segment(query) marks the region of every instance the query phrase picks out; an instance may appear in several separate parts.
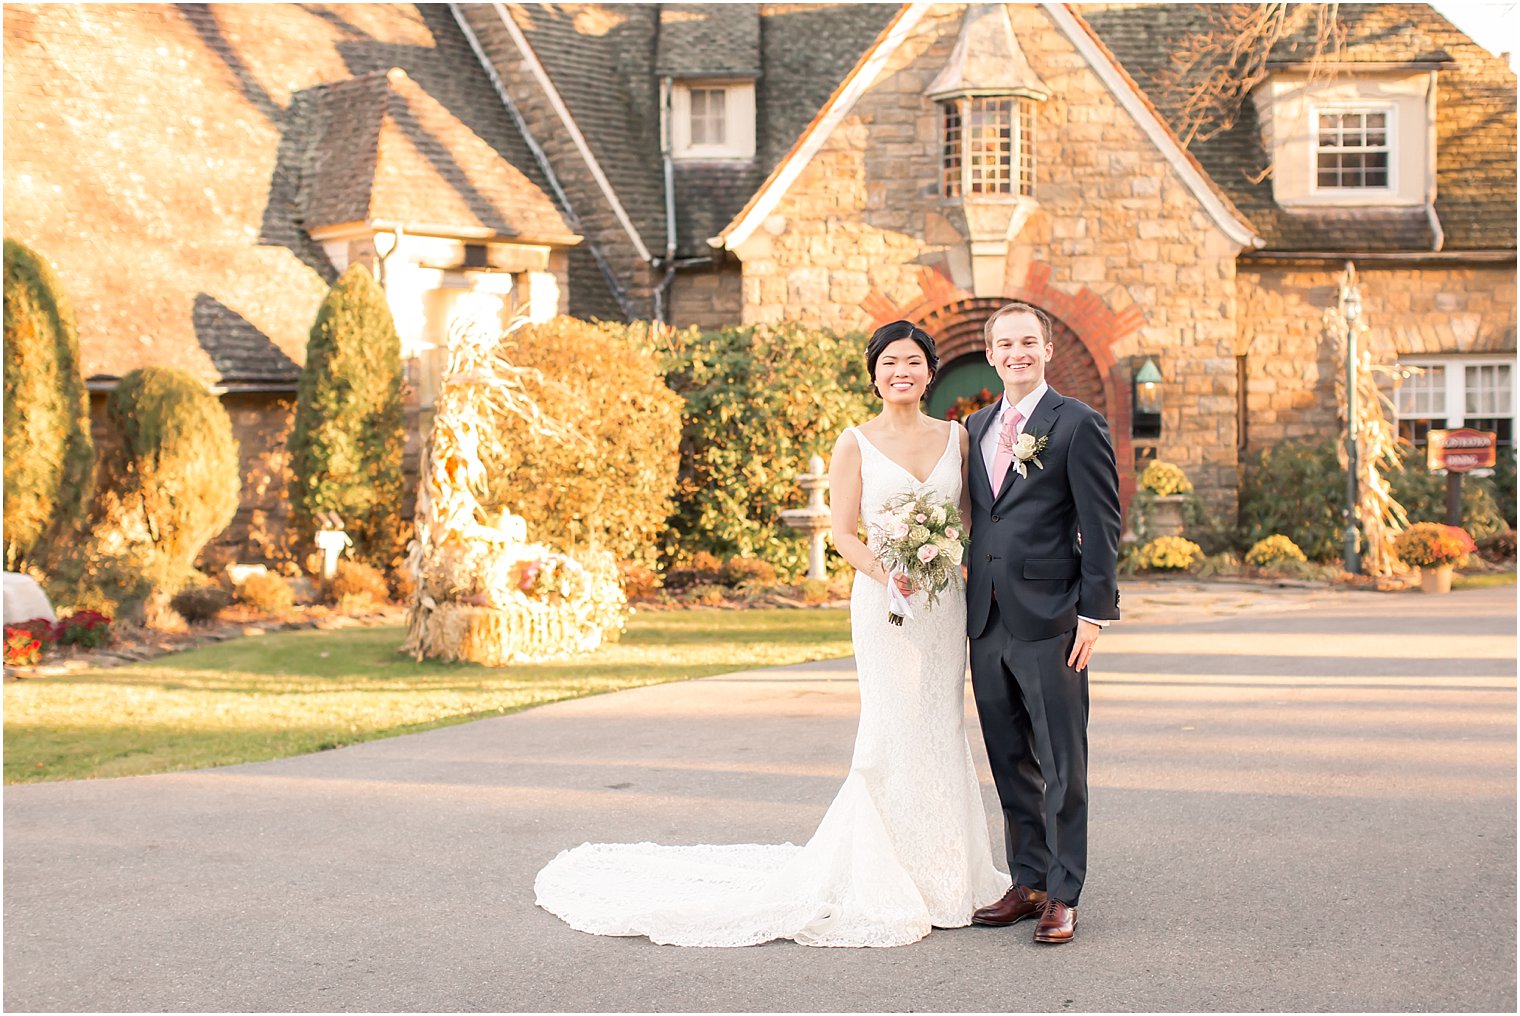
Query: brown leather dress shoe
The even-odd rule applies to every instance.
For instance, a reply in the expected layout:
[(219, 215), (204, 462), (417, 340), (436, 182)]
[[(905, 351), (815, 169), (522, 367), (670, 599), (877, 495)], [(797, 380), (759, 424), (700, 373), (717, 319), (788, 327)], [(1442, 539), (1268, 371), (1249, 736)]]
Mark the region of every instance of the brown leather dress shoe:
[(1068, 942), (1073, 938), (1076, 925), (1076, 909), (1059, 900), (1051, 898), (1047, 900), (1034, 932), (1034, 942), (1057, 944)]
[(1046, 892), (1015, 884), (998, 902), (974, 911), (971, 923), (982, 926), (1005, 927), (1042, 913), (1046, 902)]

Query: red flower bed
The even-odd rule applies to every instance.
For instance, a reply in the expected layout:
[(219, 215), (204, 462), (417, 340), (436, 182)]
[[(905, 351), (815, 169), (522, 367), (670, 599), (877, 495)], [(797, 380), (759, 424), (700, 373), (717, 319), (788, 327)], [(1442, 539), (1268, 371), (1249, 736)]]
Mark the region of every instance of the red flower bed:
[(4, 626), (4, 664), (18, 666), (34, 665), (39, 662), (46, 647), (57, 639), (53, 623), (44, 618), (33, 619)]
[(112, 637), (112, 618), (94, 610), (80, 610), (69, 615), (57, 622), (55, 629), (57, 639), (61, 644), (76, 645), (88, 649), (98, 648), (110, 642)]

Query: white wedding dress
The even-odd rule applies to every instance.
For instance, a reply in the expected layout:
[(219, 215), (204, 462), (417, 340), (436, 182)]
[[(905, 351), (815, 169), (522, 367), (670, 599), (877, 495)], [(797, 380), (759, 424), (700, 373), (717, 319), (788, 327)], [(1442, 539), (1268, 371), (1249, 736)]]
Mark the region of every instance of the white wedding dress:
[[(964, 728), (965, 618), (964, 586), (958, 578), (930, 609), (920, 593), (911, 599), (914, 615), (900, 627), (888, 623), (887, 588), (857, 573), (851, 597), (852, 636), (859, 681), (860, 719), (850, 773), (807, 845), (723, 845), (587, 844), (562, 852), (539, 873), (535, 885), (538, 904), (579, 930), (600, 935), (645, 936), (662, 945), (737, 947), (785, 938), (810, 946), (887, 947), (915, 942), (935, 928), (966, 927), (974, 910), (998, 899), (1011, 883), (993, 862), (982, 801)], [(959, 444), (955, 435), (926, 481), (920, 483), (854, 429), (862, 460), (862, 513), (868, 524), (890, 497), (908, 488), (929, 488), (954, 504), (961, 492)]]

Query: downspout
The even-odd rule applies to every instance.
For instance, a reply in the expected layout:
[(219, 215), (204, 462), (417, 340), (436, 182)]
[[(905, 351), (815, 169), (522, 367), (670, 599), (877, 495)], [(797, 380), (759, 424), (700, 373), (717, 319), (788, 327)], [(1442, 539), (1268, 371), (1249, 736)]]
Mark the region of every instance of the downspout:
[(572, 229), (581, 236), (625, 318), (632, 322), (637, 316), (636, 307), (620, 283), (600, 247), (590, 236), (575, 212), (545, 152), (532, 135), (524, 118), (512, 100), (494, 65), (487, 56), (479, 40), (456, 3), (450, 2), (448, 7), (498, 96), (524, 140), (540, 170), (544, 175)]
[(1436, 172), (1437, 146), (1436, 118), (1437, 112), (1437, 72), (1433, 69), (1428, 72), (1426, 111), (1427, 123), (1427, 156), (1425, 161), (1426, 181), (1425, 201), (1427, 218), (1433, 235), (1433, 251), (1441, 251), (1444, 246), (1444, 232), (1434, 206), (1437, 194), (1437, 176)]
[(675, 200), (673, 176), (672, 137), (672, 101), (673, 79), (668, 74), (660, 79), (661, 148), (663, 170), (667, 241), (664, 262), (664, 275), (654, 291), (654, 315), (657, 321), (669, 325), (670, 317), (667, 302), (668, 292), (676, 273), (675, 255), (677, 246)]

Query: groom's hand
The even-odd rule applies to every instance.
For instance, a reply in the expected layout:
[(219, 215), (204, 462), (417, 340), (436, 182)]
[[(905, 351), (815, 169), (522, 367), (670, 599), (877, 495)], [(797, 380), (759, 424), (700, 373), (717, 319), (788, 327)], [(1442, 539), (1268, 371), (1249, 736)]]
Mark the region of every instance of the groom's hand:
[(1068, 666), (1077, 671), (1083, 670), (1087, 667), (1097, 640), (1102, 630), (1100, 626), (1085, 620), (1079, 620), (1073, 647), (1068, 660)]

